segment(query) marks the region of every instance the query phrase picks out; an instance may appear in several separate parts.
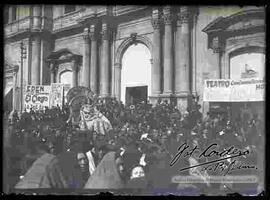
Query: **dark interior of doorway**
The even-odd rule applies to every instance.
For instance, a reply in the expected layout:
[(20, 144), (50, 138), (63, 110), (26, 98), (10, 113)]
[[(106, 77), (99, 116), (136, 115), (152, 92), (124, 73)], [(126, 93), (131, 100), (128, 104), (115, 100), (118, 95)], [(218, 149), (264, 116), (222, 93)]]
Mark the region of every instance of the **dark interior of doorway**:
[(146, 103), (148, 94), (147, 92), (148, 90), (148, 86), (136, 86), (134, 87), (126, 87), (126, 96), (125, 94), (126, 104), (129, 105), (134, 105), (143, 101), (145, 101)]

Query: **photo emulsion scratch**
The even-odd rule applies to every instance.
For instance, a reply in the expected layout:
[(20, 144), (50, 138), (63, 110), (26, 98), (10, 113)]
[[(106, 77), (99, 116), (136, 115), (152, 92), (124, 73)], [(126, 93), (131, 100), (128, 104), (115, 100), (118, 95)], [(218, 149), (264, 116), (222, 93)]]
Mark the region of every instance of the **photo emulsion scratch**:
[(235, 195), (254, 196), (263, 195), (265, 190), (265, 11), (265, 6), (184, 6), (178, 5), (138, 6), (49, 5), (35, 5), (4, 5), (4, 56), (3, 163), (3, 190), (5, 194), (68, 194), (93, 195), (110, 192), (114, 195), (136, 195), (223, 196)]

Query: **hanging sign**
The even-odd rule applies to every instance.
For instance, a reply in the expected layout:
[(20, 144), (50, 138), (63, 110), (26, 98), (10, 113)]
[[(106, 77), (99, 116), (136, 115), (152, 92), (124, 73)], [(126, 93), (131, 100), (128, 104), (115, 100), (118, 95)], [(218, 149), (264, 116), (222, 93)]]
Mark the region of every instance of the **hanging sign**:
[(265, 82), (264, 79), (242, 79), (238, 80), (226, 79), (207, 79), (206, 81), (205, 79), (203, 98), (204, 101), (213, 102), (239, 102), (260, 101), (264, 101), (265, 86)]
[(25, 108), (27, 112), (29, 112), (31, 108), (35, 111), (40, 110), (45, 110), (45, 107), (49, 107), (49, 100), (50, 96), (51, 86), (45, 85), (27, 85), (25, 89), (24, 102), (24, 108)]

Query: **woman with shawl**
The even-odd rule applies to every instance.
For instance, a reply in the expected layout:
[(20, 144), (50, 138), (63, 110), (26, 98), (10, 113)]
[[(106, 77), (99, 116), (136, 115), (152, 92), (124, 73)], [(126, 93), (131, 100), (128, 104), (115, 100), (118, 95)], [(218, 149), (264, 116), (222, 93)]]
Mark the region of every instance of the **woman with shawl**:
[(73, 189), (78, 188), (82, 188), (87, 180), (89, 175), (86, 154), (83, 162), (83, 151), (72, 151), (68, 152), (65, 152), (57, 156), (50, 154), (46, 153), (34, 162), (31, 168), (27, 172), (24, 177), (15, 187), (15, 189), (25, 189), (48, 188), (60, 189), (67, 188), (71, 188)]
[(124, 188), (124, 182), (120, 174), (121, 169), (120, 165), (117, 164), (116, 153), (111, 151), (106, 154), (101, 161), (92, 175), (88, 180), (84, 188), (87, 189), (119, 189)]

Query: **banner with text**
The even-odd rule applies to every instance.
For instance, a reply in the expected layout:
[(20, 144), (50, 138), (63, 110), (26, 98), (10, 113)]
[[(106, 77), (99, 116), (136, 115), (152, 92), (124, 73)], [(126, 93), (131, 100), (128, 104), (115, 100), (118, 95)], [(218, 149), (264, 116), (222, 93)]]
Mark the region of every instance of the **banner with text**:
[(209, 79), (205, 80), (203, 96), (203, 101), (214, 102), (237, 102), (260, 101), (264, 101), (265, 97), (264, 98), (265, 88), (265, 81), (262, 79), (242, 79), (238, 80), (228, 79)]
[(50, 99), (51, 86), (47, 85), (27, 85), (25, 89), (24, 102), (24, 108), (25, 108), (27, 112), (29, 112), (31, 107), (34, 111), (37, 110), (45, 110), (45, 107), (49, 107), (49, 97)]
[(63, 99), (63, 84), (59, 83), (52, 83), (51, 86), (50, 104), (50, 108), (55, 107), (57, 107), (57, 105), (60, 107), (62, 107)]

